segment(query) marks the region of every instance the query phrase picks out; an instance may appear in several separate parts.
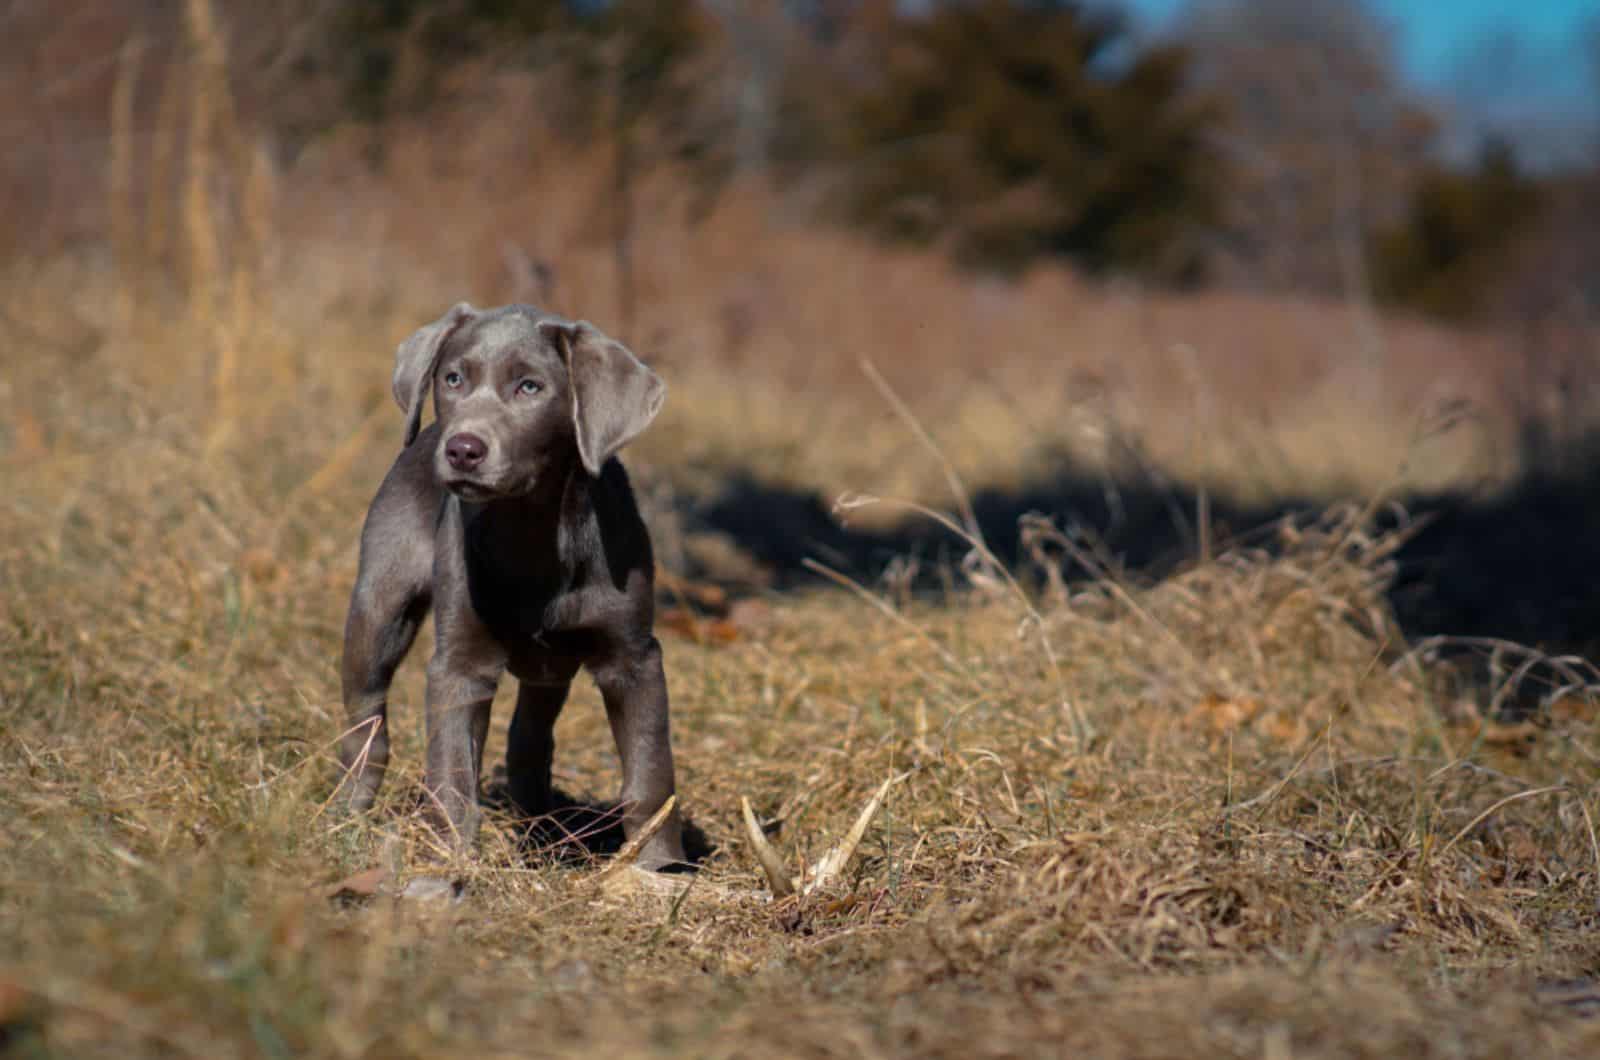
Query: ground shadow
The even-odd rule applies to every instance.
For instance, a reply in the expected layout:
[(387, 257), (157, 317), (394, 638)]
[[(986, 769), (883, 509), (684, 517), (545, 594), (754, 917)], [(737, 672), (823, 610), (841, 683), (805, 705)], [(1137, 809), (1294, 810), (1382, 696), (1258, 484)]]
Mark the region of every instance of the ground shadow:
[[(1398, 552), (1389, 599), (1401, 628), (1412, 643), (1432, 637), (1497, 639), (1591, 658), (1600, 646), (1600, 443), (1589, 439), (1560, 459), (1491, 494), (1466, 490), (1404, 496), (1372, 513), (1378, 530), (1409, 524), (1408, 536)], [(887, 572), (915, 582), (918, 591), (949, 589), (950, 573), (970, 547), (959, 537), (925, 517), (907, 518), (886, 529), (855, 529), (836, 519), (824, 498), (741, 474), (731, 478), (717, 496), (687, 513), (689, 526), (725, 535), (769, 571), (775, 588), (789, 588), (823, 581), (808, 557), (866, 585), (881, 585)], [(1114, 478), (1067, 469), (1052, 479), (1017, 490), (983, 490), (972, 497), (973, 514), (989, 549), (1011, 566), (1022, 561), (1021, 518), (1038, 512), (1083, 539), (1099, 563), (1134, 581), (1153, 581), (1195, 560), (1200, 548), (1195, 490), (1139, 472)], [(1311, 519), (1327, 505), (1289, 497), (1270, 504), (1246, 505), (1210, 498), (1209, 543), (1214, 553), (1242, 545), (1271, 549), (1278, 544), (1272, 528), (1285, 519)], [(1062, 567), (1069, 580), (1093, 573), (1069, 561)]]
[[(579, 864), (616, 854), (624, 844), (620, 807), (616, 801), (580, 799), (558, 789), (554, 793), (552, 810), (539, 814), (531, 813), (512, 798), (505, 782), (503, 767), (498, 767), (485, 784), (480, 801), (483, 806), (510, 819), (516, 834), (519, 853), (530, 862)], [(686, 816), (683, 820), (683, 839), (689, 870), (695, 869), (716, 852), (716, 848), (702, 828)]]
[[(689, 526), (724, 534), (770, 572), (774, 586), (788, 589), (821, 581), (823, 576), (806, 563), (809, 558), (865, 584), (877, 583), (891, 568), (904, 571), (906, 559), (915, 560), (917, 588), (931, 591), (948, 585), (947, 574), (971, 548), (961, 536), (925, 517), (909, 516), (888, 528), (860, 529), (838, 519), (822, 497), (739, 474), (731, 478), (714, 499), (690, 512)], [(1200, 543), (1195, 518), (1197, 495), (1183, 487), (1155, 480), (1112, 479), (1068, 472), (1014, 491), (984, 489), (971, 496), (972, 511), (984, 543), (1004, 562), (1015, 567), (1022, 559), (1020, 525), (1024, 516), (1040, 513), (1083, 540), (1098, 559), (1128, 577), (1156, 579), (1196, 557)], [(1286, 515), (1309, 516), (1321, 507), (1306, 501), (1286, 500), (1265, 507), (1211, 501), (1210, 530), (1213, 546), (1250, 538)], [(1087, 572), (1068, 570), (1069, 576), (1086, 576)]]

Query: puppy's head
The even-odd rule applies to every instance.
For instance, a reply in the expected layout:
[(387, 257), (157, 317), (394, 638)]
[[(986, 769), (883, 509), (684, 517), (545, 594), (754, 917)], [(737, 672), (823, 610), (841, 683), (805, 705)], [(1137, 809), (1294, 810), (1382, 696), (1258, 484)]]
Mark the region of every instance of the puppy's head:
[(566, 469), (575, 457), (589, 475), (598, 475), (608, 459), (647, 427), (664, 403), (665, 384), (626, 348), (583, 320), (575, 322), (522, 305), (481, 312), (463, 302), (401, 344), (397, 356), (394, 385), (396, 400), (407, 413), (406, 445), (411, 444), (419, 429), (422, 403), (431, 385), (441, 429), (433, 463), (442, 482), (465, 500), (486, 500), (523, 495)]

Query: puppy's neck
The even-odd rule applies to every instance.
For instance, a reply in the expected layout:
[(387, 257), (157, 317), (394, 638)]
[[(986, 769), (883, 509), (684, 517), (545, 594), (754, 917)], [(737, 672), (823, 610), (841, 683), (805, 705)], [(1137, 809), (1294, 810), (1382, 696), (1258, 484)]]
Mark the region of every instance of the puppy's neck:
[(555, 575), (559, 570), (570, 574), (572, 545), (569, 539), (572, 528), (584, 525), (591, 506), (588, 488), (591, 482), (575, 459), (558, 473), (547, 476), (529, 492), (518, 496), (485, 501), (458, 501), (470, 550), (492, 556), (501, 570), (515, 570), (519, 573)]

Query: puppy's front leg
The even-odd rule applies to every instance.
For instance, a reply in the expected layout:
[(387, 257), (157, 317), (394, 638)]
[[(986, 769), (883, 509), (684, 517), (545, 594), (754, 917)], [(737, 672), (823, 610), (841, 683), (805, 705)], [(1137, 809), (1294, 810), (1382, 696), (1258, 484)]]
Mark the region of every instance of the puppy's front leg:
[[(601, 692), (620, 758), (623, 778), (621, 797), (625, 834), (631, 839), (675, 791), (674, 765), (670, 739), (667, 692), (659, 642), (651, 635), (644, 643), (618, 646), (591, 670)], [(682, 844), (682, 825), (676, 809), (663, 827), (640, 852), (638, 864), (654, 870), (686, 859)]]
[(476, 836), (481, 816), (477, 801), (478, 784), (493, 697), (507, 661), (503, 650), (462, 597), (467, 594), (451, 592), (435, 601), (436, 648), (427, 670), (426, 716), (427, 738), (425, 786), (428, 794), (430, 815), (444, 839), (459, 850), (469, 848)]

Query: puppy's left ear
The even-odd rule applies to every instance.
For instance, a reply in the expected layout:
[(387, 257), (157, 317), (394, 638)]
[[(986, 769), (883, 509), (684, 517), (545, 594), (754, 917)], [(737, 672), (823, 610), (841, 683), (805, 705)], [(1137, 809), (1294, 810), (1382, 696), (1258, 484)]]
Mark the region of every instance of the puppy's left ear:
[(597, 476), (607, 460), (646, 429), (663, 406), (667, 385), (626, 347), (587, 322), (548, 321), (540, 325), (561, 352), (568, 369), (574, 426), (581, 462), (590, 476)]

